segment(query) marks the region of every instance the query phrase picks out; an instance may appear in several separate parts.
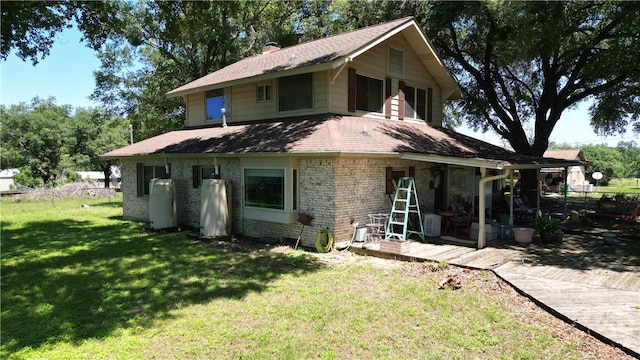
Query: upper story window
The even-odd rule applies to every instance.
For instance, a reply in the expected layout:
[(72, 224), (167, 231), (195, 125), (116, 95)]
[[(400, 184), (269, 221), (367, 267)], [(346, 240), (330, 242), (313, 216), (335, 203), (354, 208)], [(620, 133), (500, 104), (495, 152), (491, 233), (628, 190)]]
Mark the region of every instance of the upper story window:
[(312, 73), (311, 73), (282, 77), (278, 79), (278, 107), (279, 111), (286, 111), (304, 109), (309, 109), (313, 107), (313, 82)]
[(374, 112), (383, 112), (383, 82), (384, 81), (357, 74), (356, 77), (356, 109), (359, 110)]
[(261, 84), (256, 87), (256, 101), (259, 102), (263, 102), (270, 101), (272, 98), (272, 88), (271, 84)]
[(432, 121), (432, 89), (430, 88), (426, 90), (406, 85), (401, 86), (404, 93), (405, 103), (404, 113), (406, 118), (412, 118), (430, 121)]
[(222, 110), (225, 106), (224, 91), (223, 89), (217, 89), (215, 90), (211, 90), (206, 92), (206, 108), (207, 120), (222, 120), (223, 117)]
[(390, 47), (388, 57), (388, 71), (391, 73), (403, 75), (403, 51)]

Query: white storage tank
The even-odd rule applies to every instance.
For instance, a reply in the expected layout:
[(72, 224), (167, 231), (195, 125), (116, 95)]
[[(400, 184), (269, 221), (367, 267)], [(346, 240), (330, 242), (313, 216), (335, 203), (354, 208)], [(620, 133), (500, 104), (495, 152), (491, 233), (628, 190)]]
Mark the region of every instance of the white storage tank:
[(204, 179), (201, 186), (201, 200), (200, 235), (204, 237), (212, 237), (227, 236), (231, 234), (231, 182), (221, 179)]
[(173, 179), (167, 179), (155, 178), (150, 181), (149, 205), (150, 225), (151, 229), (160, 229), (176, 227), (178, 226), (176, 205), (176, 194), (175, 185)]

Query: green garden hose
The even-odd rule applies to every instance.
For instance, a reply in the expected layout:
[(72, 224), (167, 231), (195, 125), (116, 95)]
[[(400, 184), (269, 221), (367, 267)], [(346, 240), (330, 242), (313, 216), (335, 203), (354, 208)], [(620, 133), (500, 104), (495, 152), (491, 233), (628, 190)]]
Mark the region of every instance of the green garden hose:
[(334, 237), (332, 232), (328, 229), (323, 229), (318, 232), (316, 243), (316, 250), (321, 253), (326, 253), (332, 250), (333, 245)]

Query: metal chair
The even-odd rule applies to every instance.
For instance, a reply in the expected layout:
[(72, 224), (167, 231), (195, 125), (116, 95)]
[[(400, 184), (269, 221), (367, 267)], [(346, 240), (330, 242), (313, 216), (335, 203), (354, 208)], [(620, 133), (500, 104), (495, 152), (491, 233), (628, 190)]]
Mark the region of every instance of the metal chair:
[(473, 217), (473, 210), (471, 210), (461, 216), (455, 217), (457, 218), (452, 219), (450, 224), (453, 229), (454, 236), (458, 236), (463, 233), (466, 235), (469, 235), (472, 221)]
[(369, 230), (368, 235), (369, 240), (376, 242), (385, 237), (386, 222), (388, 217), (388, 214), (369, 214), (369, 221), (366, 225)]

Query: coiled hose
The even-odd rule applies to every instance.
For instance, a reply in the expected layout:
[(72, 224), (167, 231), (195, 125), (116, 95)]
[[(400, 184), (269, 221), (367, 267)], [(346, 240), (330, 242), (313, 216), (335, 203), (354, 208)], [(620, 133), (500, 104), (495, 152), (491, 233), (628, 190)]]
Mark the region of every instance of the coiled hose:
[(334, 236), (332, 232), (328, 229), (323, 229), (318, 232), (316, 243), (316, 250), (321, 253), (325, 253), (329, 252), (333, 248)]

